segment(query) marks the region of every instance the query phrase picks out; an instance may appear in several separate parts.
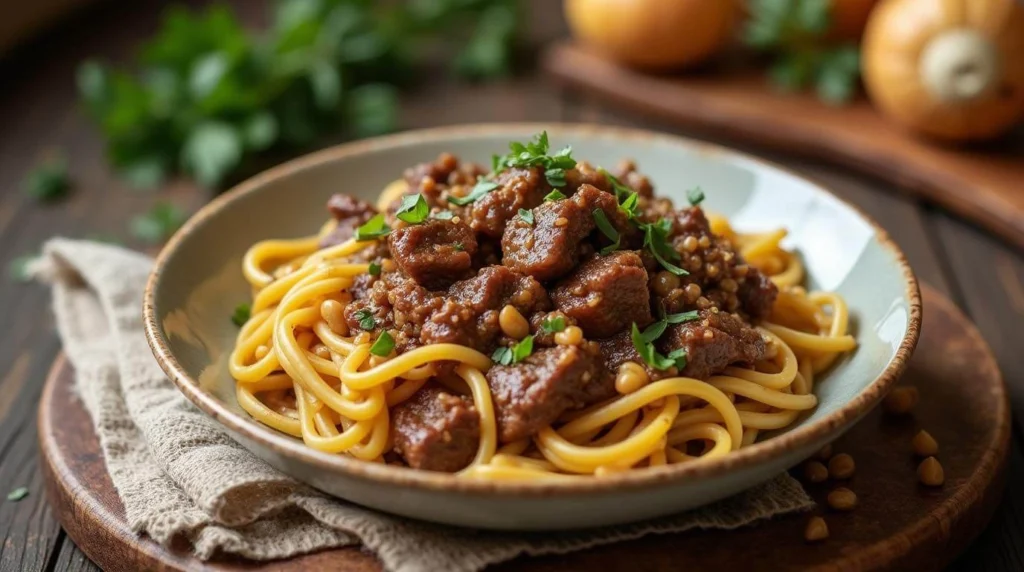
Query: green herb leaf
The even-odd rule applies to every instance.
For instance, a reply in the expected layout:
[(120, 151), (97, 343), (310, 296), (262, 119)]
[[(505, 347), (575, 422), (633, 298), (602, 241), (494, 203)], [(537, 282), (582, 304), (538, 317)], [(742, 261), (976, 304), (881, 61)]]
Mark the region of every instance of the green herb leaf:
[(519, 209), (518, 212), (519, 217), (530, 226), (533, 226), (534, 222), (534, 215), (532, 211), (524, 209)]
[(679, 260), (680, 256), (673, 248), (668, 239), (668, 235), (671, 229), (671, 223), (668, 219), (662, 218), (657, 222), (640, 225), (645, 234), (644, 245), (652, 254), (661, 266), (675, 275), (684, 276), (690, 274), (685, 270), (673, 264), (668, 260)]
[(448, 196), (448, 201), (459, 206), (464, 206), (473, 202), (492, 191), (498, 188), (498, 184), (492, 181), (484, 180), (479, 180), (469, 194), (463, 197)]
[(860, 56), (858, 48), (852, 45), (839, 47), (824, 53), (820, 62), (816, 79), (816, 87), (819, 98), (827, 103), (835, 105), (846, 103), (851, 100), (856, 92), (857, 84), (860, 72)]
[(625, 185), (616, 177), (612, 175), (605, 169), (602, 168), (598, 170), (608, 181), (612, 187), (618, 201), (623, 202), (632, 194), (634, 194), (633, 190), (629, 187)]
[(664, 332), (668, 326), (668, 322), (664, 320), (660, 320), (653, 323), (644, 330), (641, 336), (645, 343), (652, 343), (658, 339)]
[(230, 320), (237, 326), (241, 327), (250, 319), (251, 313), (251, 306), (247, 303), (241, 303), (235, 308)]
[(639, 199), (637, 192), (631, 192), (620, 205), (619, 208), (626, 214), (629, 219), (634, 220), (640, 216)]
[(551, 202), (567, 198), (565, 194), (557, 190), (553, 190), (545, 196), (543, 200), (546, 202)]
[(131, 232), (137, 238), (151, 244), (156, 244), (162, 242), (171, 236), (185, 221), (187, 217), (186, 213), (174, 204), (165, 202), (157, 202), (147, 213), (137, 216), (131, 220)]
[(377, 214), (364, 224), (357, 228), (355, 235), (356, 241), (367, 241), (376, 239), (387, 235), (392, 231), (387, 225), (383, 214)]
[(678, 324), (696, 320), (699, 318), (699, 314), (697, 310), (685, 312), (675, 314), (671, 314), (664, 316), (663, 320), (670, 324)]
[(530, 143), (509, 142), (510, 153), (491, 162), (495, 173), (504, 168), (529, 168), (538, 167), (543, 169), (548, 183), (553, 187), (562, 187), (566, 185), (565, 170), (575, 168), (576, 162), (571, 156), (572, 150), (567, 146), (552, 156), (547, 155), (550, 147), (546, 130), (538, 134)]
[(8, 501), (17, 502), (24, 499), (29, 495), (29, 489), (26, 487), (20, 487), (15, 489), (8, 493), (6, 497)]
[(687, 197), (688, 201), (691, 206), (697, 206), (701, 204), (705, 199), (705, 195), (703, 191), (700, 187), (695, 187), (697, 188), (687, 190)]
[(541, 326), (541, 330), (549, 335), (563, 331), (566, 327), (566, 319), (562, 316), (556, 316), (543, 319)]
[(684, 348), (678, 348), (678, 349), (671, 351), (666, 357), (674, 362), (674, 364), (679, 370), (683, 370), (686, 366), (688, 362), (688, 351)]
[(70, 187), (70, 182), (67, 167), (67, 163), (63, 156), (57, 155), (46, 159), (39, 163), (27, 174), (22, 183), (22, 189), (25, 194), (39, 201), (54, 201), (64, 197)]
[(457, 242), (453, 243), (453, 249), (458, 252), (463, 252), (465, 249), (464, 244), (461, 242)]
[(394, 87), (384, 84), (369, 84), (353, 89), (346, 99), (346, 117), (351, 130), (359, 137), (367, 137), (387, 133), (394, 130), (397, 124), (398, 96)]
[(382, 269), (380, 264), (376, 262), (371, 262), (368, 269), (368, 273), (373, 276), (379, 276), (381, 273), (381, 269)]
[(353, 315), (359, 323), (359, 327), (364, 330), (369, 331), (373, 330), (377, 324), (372, 311), (366, 308), (359, 310)]
[(643, 360), (652, 367), (659, 370), (666, 370), (675, 365), (675, 359), (670, 359), (660, 354), (655, 348), (652, 340), (648, 340), (647, 331), (641, 333), (636, 323), (632, 323), (631, 337), (634, 347)]
[(499, 347), (492, 355), (492, 360), (503, 365), (512, 365), (520, 362), (532, 354), (534, 337), (533, 335), (529, 335), (513, 345), (511, 348), (507, 347)]
[(454, 212), (447, 210), (441, 210), (431, 216), (434, 218), (440, 220), (451, 220), (454, 216)]
[(597, 227), (612, 243), (601, 250), (601, 255), (606, 255), (618, 249), (620, 245), (620, 236), (618, 232), (610, 222), (602, 209), (598, 208), (592, 211)]
[(552, 168), (545, 171), (545, 177), (548, 183), (553, 187), (564, 187), (566, 184), (566, 176), (565, 169), (559, 168)]
[(430, 209), (425, 198), (421, 193), (414, 195), (407, 195), (403, 197), (399, 208), (396, 212), (397, 218), (411, 224), (420, 224), (428, 217)]
[(370, 353), (381, 357), (385, 357), (389, 355), (395, 346), (395, 342), (392, 336), (386, 331), (382, 331), (370, 349)]

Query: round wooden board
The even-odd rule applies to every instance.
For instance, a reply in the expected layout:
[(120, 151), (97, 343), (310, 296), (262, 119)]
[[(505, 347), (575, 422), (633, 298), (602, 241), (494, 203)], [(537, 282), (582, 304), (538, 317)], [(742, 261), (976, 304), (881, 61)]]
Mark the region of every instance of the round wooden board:
[[(833, 445), (836, 452), (849, 452), (857, 462), (856, 476), (842, 484), (856, 491), (860, 506), (851, 513), (833, 513), (821, 508), (832, 535), (827, 541), (806, 545), (802, 534), (808, 515), (791, 515), (732, 531), (704, 531), (644, 538), (567, 555), (516, 559), (495, 568), (554, 572), (571, 569), (718, 570), (936, 570), (953, 560), (986, 525), (998, 504), (1005, 484), (1005, 462), (1010, 430), (1008, 399), (993, 356), (972, 324), (948, 300), (926, 286), (924, 330), (916, 353), (902, 383), (919, 386), (922, 400), (911, 416), (894, 418), (876, 410)], [(129, 530), (85, 409), (73, 394), (73, 372), (62, 356), (54, 365), (40, 404), (39, 423), (43, 470), (49, 499), (69, 537), (105, 571), (166, 570), (343, 570), (374, 571), (381, 569), (374, 557), (355, 548), (332, 550), (279, 562), (259, 564), (240, 560), (224, 560), (202, 563), (190, 557), (187, 546), (164, 547)], [(947, 483), (939, 489), (918, 485), (909, 440), (923, 427), (938, 440)], [(834, 483), (807, 486), (821, 507)]]

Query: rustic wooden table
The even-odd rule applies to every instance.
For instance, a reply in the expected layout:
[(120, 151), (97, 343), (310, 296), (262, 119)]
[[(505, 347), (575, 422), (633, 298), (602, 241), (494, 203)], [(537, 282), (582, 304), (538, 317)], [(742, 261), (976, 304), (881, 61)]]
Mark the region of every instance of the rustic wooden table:
[[(116, 181), (104, 163), (101, 139), (77, 108), (73, 85), (75, 65), (84, 57), (92, 55), (123, 62), (139, 40), (152, 34), (161, 9), (153, 2), (111, 3), (87, 10), (0, 62), (4, 88), (0, 96), (0, 263), (36, 250), (49, 235), (83, 237), (96, 233), (124, 235), (128, 219), (162, 197), (194, 210), (208, 197), (187, 183), (173, 184), (155, 194), (133, 192)], [(790, 166), (817, 179), (876, 218), (905, 250), (919, 277), (954, 299), (973, 319), (994, 350), (1011, 393), (1016, 416), (1007, 493), (997, 516), (953, 568), (967, 570), (1023, 570), (1024, 564), (1024, 422), (1024, 253), (1011, 249), (981, 229), (970, 226), (948, 214), (902, 195), (897, 187), (858, 174), (757, 149), (746, 149)], [(25, 485), (31, 494), (20, 502), (0, 501), (0, 571), (60, 571), (97, 569), (64, 534), (45, 501), (37, 459), (36, 407), (45, 376), (59, 348), (46, 290), (40, 287), (0, 279), (0, 493)], [(494, 84), (470, 86), (443, 80), (423, 85), (403, 99), (402, 128), (489, 121), (579, 121), (638, 126), (665, 131), (667, 127), (596, 105), (583, 94), (562, 93), (528, 66), (516, 78)], [(66, 151), (76, 186), (69, 200), (52, 206), (40, 206), (18, 192), (19, 183), (38, 155), (51, 146)], [(565, 33), (555, 0), (535, 0), (527, 28), (527, 42), (533, 49)], [(265, 2), (233, 0), (247, 21), (256, 25), (264, 19)]]

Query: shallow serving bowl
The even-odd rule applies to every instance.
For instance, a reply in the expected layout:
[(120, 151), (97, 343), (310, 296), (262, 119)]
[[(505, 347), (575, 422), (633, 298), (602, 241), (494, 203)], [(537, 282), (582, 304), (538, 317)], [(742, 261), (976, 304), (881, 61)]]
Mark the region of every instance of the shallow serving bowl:
[[(917, 284), (903, 254), (876, 224), (814, 183), (765, 162), (719, 147), (650, 132), (580, 125), (508, 124), (457, 127), (411, 132), (326, 149), (272, 169), (245, 182), (203, 207), (170, 241), (157, 260), (147, 288), (144, 306), (146, 333), (157, 360), (181, 391), (201, 409), (218, 420), (239, 442), (278, 469), (326, 492), (372, 508), (415, 518), (481, 528), (535, 530), (607, 525), (664, 515), (718, 500), (778, 475), (839, 436), (877, 404), (904, 369), (918, 339), (921, 305)], [(239, 269), (244, 251), (257, 240), (312, 235), (328, 217), (324, 204), (331, 193), (348, 193), (372, 202), (385, 185), (400, 176), (404, 168), (447, 151), (488, 165), (491, 153), (502, 153), (510, 140), (526, 140), (546, 128), (556, 149), (571, 143), (576, 157), (612, 167), (623, 157), (634, 158), (660, 193), (685, 203), (685, 190), (700, 185), (707, 193), (706, 208), (728, 216), (739, 230), (789, 229), (788, 246), (797, 248), (809, 272), (809, 288), (839, 291), (850, 304), (852, 332), (860, 345), (815, 383), (820, 405), (785, 431), (717, 460), (637, 470), (600, 478), (519, 483), (466, 480), (449, 475), (368, 463), (307, 448), (301, 441), (256, 423), (237, 405), (226, 361), (238, 330), (229, 319), (234, 307), (252, 294)]]

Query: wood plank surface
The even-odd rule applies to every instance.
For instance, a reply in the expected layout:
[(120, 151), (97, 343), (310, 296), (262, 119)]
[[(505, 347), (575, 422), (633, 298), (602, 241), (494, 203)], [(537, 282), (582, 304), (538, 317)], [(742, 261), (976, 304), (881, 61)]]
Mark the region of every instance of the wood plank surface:
[[(0, 91), (0, 260), (4, 266), (15, 257), (36, 249), (46, 237), (56, 234), (83, 237), (95, 232), (122, 234), (130, 216), (146, 210), (157, 198), (168, 198), (192, 210), (206, 197), (188, 184), (173, 185), (156, 193), (133, 193), (122, 186), (106, 168), (97, 132), (77, 111), (73, 89), (73, 68), (85, 55), (97, 55), (115, 61), (125, 61), (138, 40), (152, 35), (160, 8), (157, 2), (106, 2), (65, 23), (0, 62), (5, 89)], [(1022, 252), (1006, 248), (990, 234), (899, 195), (899, 187), (839, 169), (768, 153), (768, 157), (812, 175), (878, 219), (904, 249), (920, 276), (946, 293), (965, 308), (994, 348), (1010, 388), (1018, 420), (1024, 419), (1020, 406), (1024, 396), (1024, 366), (1019, 341), (1024, 330), (1012, 276), (1022, 279)], [(96, 570), (73, 543), (65, 539), (44, 501), (37, 464), (34, 413), (44, 375), (59, 346), (48, 311), (48, 294), (40, 287), (0, 280), (0, 469), (0, 493), (27, 485), (31, 496), (17, 503), (0, 502), (0, 571)], [(686, 134), (698, 133), (590, 103), (580, 110), (581, 95), (564, 93), (545, 83), (528, 64), (518, 77), (497, 84), (461, 86), (444, 77), (403, 97), (402, 126), (407, 128), (478, 121), (563, 120), (618, 123)], [(955, 568), (965, 570), (1024, 571), (1024, 490), (1012, 486), (993, 522)], [(68, 203), (41, 207), (24, 198), (18, 190), (21, 179), (39, 155), (52, 146), (67, 149), (76, 186)], [(526, 53), (527, 60), (539, 44), (564, 34), (557, 1), (533, 0)], [(248, 23), (265, 21), (264, 0), (232, 0)], [(1010, 482), (1024, 482), (1019, 423), (1010, 467)]]

